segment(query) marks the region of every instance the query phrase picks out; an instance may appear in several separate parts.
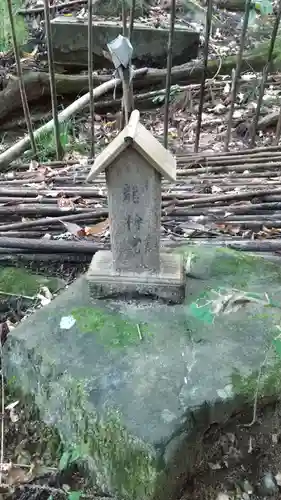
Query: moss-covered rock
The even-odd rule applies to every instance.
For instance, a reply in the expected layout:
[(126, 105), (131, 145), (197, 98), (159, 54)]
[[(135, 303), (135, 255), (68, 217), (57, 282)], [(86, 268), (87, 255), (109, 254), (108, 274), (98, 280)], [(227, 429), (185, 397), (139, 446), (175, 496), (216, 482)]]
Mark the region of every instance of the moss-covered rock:
[(33, 296), (39, 292), (41, 286), (45, 286), (49, 288), (51, 292), (57, 291), (59, 289), (63, 287), (63, 281), (57, 278), (49, 278), (42, 275), (33, 274), (29, 271), (23, 268), (7, 267), (0, 267), (0, 292), (10, 294), (14, 294), (19, 296), (23, 295), (28, 296)]
[(82, 332), (91, 333), (95, 332), (95, 334), (103, 346), (112, 347), (126, 347), (132, 345), (138, 345), (141, 341), (141, 337), (149, 335), (149, 327), (145, 324), (137, 324), (131, 321), (127, 318), (123, 318), (118, 314), (109, 312), (103, 309), (95, 307), (83, 307), (81, 308), (77, 308), (72, 311), (72, 315), (76, 320), (78, 325)]
[(79, 464), (84, 463), (89, 474), (104, 492), (118, 492), (119, 497), (130, 500), (141, 498), (145, 500), (152, 497), (157, 474), (157, 465), (155, 461), (155, 450), (140, 439), (128, 432), (123, 422), (120, 412), (112, 409), (107, 411), (101, 416), (89, 406), (87, 391), (87, 387), (80, 383), (67, 379), (64, 386), (68, 388), (69, 396), (66, 400), (65, 412), (72, 417), (70, 424), (72, 429), (71, 440), (69, 434), (62, 435), (62, 439), (65, 444), (64, 452), (59, 465), (68, 467), (70, 459)]
[(170, 306), (148, 301), (92, 301), (86, 281), (82, 278), (77, 281), (49, 305), (38, 311), (10, 333), (7, 342), (6, 364), (9, 377), (15, 376), (20, 382), (22, 390), (33, 394), (43, 419), (58, 429), (64, 448), (62, 459), (84, 459), (89, 469), (89, 476), (106, 491), (127, 500), (165, 500), (177, 497), (182, 483), (193, 468), (200, 453), (200, 436), (212, 422), (223, 422), (235, 411), (240, 411), (243, 405), (252, 405), (258, 388), (258, 397), (279, 397), (281, 381), (281, 347), (279, 338), (281, 322), (281, 279), (279, 265), (264, 259), (222, 249), (189, 246), (181, 250), (191, 263), (189, 271), (194, 278), (188, 278), (185, 304)]

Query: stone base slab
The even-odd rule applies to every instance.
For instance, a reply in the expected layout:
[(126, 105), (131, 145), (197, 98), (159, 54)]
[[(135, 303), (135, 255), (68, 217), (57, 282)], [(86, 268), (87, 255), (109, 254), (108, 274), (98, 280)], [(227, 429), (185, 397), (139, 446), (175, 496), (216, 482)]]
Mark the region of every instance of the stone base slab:
[(93, 258), (86, 276), (90, 291), (91, 296), (95, 298), (100, 298), (111, 297), (119, 295), (142, 296), (153, 296), (169, 302), (178, 303), (183, 301), (185, 294), (185, 276), (182, 256), (177, 254), (172, 254), (164, 253), (160, 254), (160, 273), (156, 275), (144, 272), (140, 274), (136, 273), (116, 273), (113, 268), (112, 253), (109, 251), (100, 251), (95, 254)]

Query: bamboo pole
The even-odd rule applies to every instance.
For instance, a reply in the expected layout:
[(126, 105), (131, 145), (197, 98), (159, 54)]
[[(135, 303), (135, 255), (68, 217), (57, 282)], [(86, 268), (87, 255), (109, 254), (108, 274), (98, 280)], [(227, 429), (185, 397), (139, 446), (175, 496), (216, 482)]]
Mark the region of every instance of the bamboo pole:
[(273, 56), (273, 52), (278, 31), (280, 22), (281, 14), (281, 1), (279, 0), (279, 5), (277, 14), (275, 20), (271, 38), (268, 54), (267, 62), (263, 70), (263, 73), (260, 85), (259, 94), (257, 104), (256, 112), (253, 121), (253, 125), (251, 133), (251, 139), (250, 146), (254, 148), (255, 142), (255, 138), (259, 119), (261, 107), (267, 80), (269, 71)]
[(245, 39), (248, 25), (249, 15), (252, 3), (252, 0), (246, 0), (246, 4), (243, 24), (241, 36), (240, 41), (240, 45), (237, 60), (235, 73), (232, 86), (231, 95), (231, 99), (227, 130), (225, 140), (224, 150), (228, 151), (229, 144), (231, 133), (232, 124), (232, 120), (236, 98), (238, 87), (238, 82), (240, 75), (242, 63), (244, 46), (245, 44)]
[(207, 10), (206, 17), (206, 29), (204, 49), (204, 57), (202, 77), (201, 85), (200, 90), (199, 103), (197, 123), (195, 139), (194, 150), (196, 153), (198, 152), (200, 137), (202, 118), (203, 105), (204, 101), (205, 89), (205, 84), (207, 75), (208, 63), (209, 40), (210, 36), (212, 19), (212, 0), (208, 0)]
[(89, 92), (90, 100), (89, 98), (90, 111), (91, 133), (91, 142), (90, 157), (94, 159), (95, 153), (95, 129), (94, 125), (95, 117), (94, 98), (93, 89), (93, 21), (92, 23), (93, 17), (93, 0), (88, 0), (88, 72)]
[(12, 9), (12, 0), (7, 0), (8, 13), (11, 26), (12, 39), (15, 58), (18, 76), (19, 78), (19, 86), (22, 104), (30, 142), (32, 151), (34, 158), (38, 157), (37, 156), (37, 151), (34, 134), (33, 133), (31, 118), (25, 88), (22, 70), (21, 66), (20, 57), (16, 36), (15, 26), (14, 21)]
[(45, 22), (46, 38), (48, 58), (49, 69), (50, 83), (50, 88), (52, 107), (52, 111), (54, 132), (56, 151), (56, 157), (59, 161), (63, 156), (63, 150), (60, 138), (60, 126), (58, 116), (58, 110), (56, 88), (55, 75), (53, 53), (53, 48), (51, 32), (50, 15), (49, 4), (49, 0), (44, 0), (44, 8)]
[(136, 0), (131, 0), (130, 18), (129, 19), (129, 31), (128, 35), (130, 42), (132, 38), (133, 29), (134, 25), (135, 12), (136, 4)]
[(122, 0), (122, 22), (123, 36), (126, 37), (127, 35), (127, 11), (126, 0)]
[(176, 7), (176, 0), (171, 0), (170, 24), (168, 45), (167, 60), (166, 88), (165, 98), (164, 113), (164, 147), (167, 148), (168, 146), (168, 135), (169, 115), (170, 93), (171, 81), (172, 59), (172, 54), (174, 34), (174, 30)]

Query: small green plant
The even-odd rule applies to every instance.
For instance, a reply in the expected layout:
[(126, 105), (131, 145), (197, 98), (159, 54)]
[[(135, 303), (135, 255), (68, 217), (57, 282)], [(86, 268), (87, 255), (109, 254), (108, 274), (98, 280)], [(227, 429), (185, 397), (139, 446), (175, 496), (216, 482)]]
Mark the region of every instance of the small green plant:
[(66, 470), (71, 466), (80, 462), (84, 460), (82, 459), (88, 455), (89, 455), (90, 451), (89, 445), (86, 443), (82, 443), (82, 445), (72, 445), (74, 446), (68, 448), (63, 452), (59, 462), (59, 470), (61, 471)]
[[(56, 150), (54, 133), (53, 131), (48, 133), (43, 134), (36, 140), (36, 144), (38, 153), (38, 159), (42, 162), (51, 160), (55, 158)], [(64, 123), (60, 125), (60, 139), (62, 147), (65, 150), (70, 141), (69, 134), (69, 125)]]
[[(155, 104), (164, 104), (165, 100), (165, 91), (159, 92), (159, 95), (158, 95), (152, 99), (152, 102)], [(172, 85), (170, 89), (170, 100), (181, 92), (181, 89), (179, 85)]]
[[(6, 0), (0, 0), (0, 52), (6, 52), (12, 49), (13, 45), (12, 46), (11, 26), (10, 24)], [(13, 5), (14, 21), (15, 25), (17, 42), (19, 46), (23, 45), (27, 41), (28, 35), (28, 31), (23, 17), (17, 14), (18, 9), (21, 7), (21, 0), (13, 0)]]
[[(39, 162), (45, 162), (50, 161), (55, 159), (56, 153), (56, 149), (54, 131), (52, 131), (45, 133), (41, 134), (35, 141), (37, 147), (38, 159)], [(64, 122), (60, 124), (60, 139), (63, 150), (66, 152), (76, 151), (82, 154), (88, 152), (87, 145), (77, 141), (73, 136), (72, 126), (72, 122), (66, 123)], [(31, 150), (28, 150), (25, 155), (27, 161), (32, 158), (32, 154)]]

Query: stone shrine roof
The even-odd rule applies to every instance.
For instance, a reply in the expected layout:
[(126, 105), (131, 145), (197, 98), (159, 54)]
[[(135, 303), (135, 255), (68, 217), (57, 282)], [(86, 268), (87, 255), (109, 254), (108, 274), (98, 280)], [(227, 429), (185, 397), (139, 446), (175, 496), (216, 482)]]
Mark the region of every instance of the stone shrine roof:
[(171, 181), (176, 181), (176, 160), (170, 152), (162, 146), (162, 144), (153, 136), (154, 135), (139, 122), (140, 114), (138, 110), (134, 110), (131, 114), (129, 122), (126, 126), (102, 152), (95, 160), (87, 179), (87, 183), (107, 168), (129, 147), (133, 147), (141, 155), (146, 159), (149, 164), (159, 172), (162, 176)]

